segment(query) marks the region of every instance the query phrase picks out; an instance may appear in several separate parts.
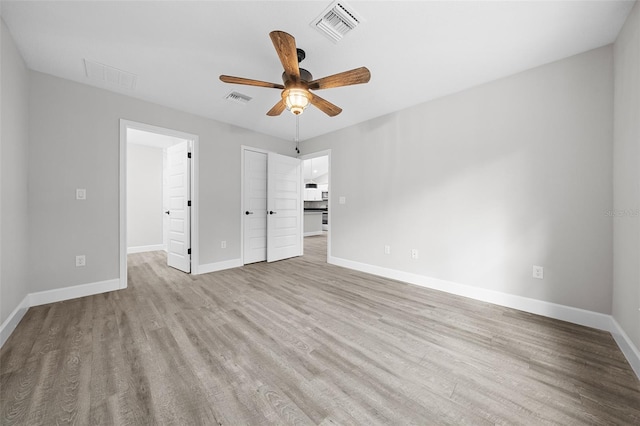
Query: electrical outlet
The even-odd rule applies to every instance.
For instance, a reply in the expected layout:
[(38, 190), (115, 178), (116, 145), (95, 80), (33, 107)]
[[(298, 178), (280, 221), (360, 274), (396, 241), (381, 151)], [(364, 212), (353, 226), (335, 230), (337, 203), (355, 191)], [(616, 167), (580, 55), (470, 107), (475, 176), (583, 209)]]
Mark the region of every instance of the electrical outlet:
[(411, 252), (411, 258), (414, 259), (418, 259), (419, 255), (418, 254), (418, 250), (416, 249), (412, 249)]
[(86, 266), (86, 259), (85, 255), (79, 255), (77, 256), (76, 257), (76, 267), (82, 267)]
[(339, 199), (339, 204), (346, 204), (346, 197), (344, 196), (340, 196)]
[(77, 188), (76, 191), (76, 199), (79, 200), (86, 200), (86, 189), (82, 188)]
[(388, 255), (391, 254), (391, 249), (390, 245), (385, 245), (384, 248), (384, 253)]
[(227, 242), (223, 240), (222, 242), (221, 240), (221, 247), (222, 249), (226, 249), (227, 245)]
[(538, 266), (534, 265), (533, 267), (533, 271), (532, 276), (537, 279), (543, 279), (544, 275), (544, 269), (542, 266)]

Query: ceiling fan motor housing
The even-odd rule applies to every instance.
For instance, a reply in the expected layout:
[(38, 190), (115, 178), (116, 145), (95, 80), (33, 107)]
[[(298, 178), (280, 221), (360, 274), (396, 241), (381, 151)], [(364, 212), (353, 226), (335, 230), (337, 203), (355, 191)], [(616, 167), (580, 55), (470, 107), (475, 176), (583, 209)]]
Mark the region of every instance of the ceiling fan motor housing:
[[(311, 73), (308, 70), (300, 68), (299, 70), (300, 74), (300, 80), (305, 82), (309, 82), (313, 81), (313, 77)], [(282, 77), (283, 83), (284, 83), (286, 87), (287, 85), (290, 81), (288, 77), (286, 72), (283, 72)]]

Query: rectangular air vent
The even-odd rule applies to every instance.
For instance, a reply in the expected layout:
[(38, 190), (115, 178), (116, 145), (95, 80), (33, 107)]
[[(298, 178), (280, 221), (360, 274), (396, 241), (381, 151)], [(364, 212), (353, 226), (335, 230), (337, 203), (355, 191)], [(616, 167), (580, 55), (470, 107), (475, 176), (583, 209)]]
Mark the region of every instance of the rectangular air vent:
[(225, 99), (243, 104), (247, 104), (252, 98), (246, 95), (242, 94), (238, 92), (233, 91), (231, 92), (225, 96)]
[(357, 27), (363, 21), (351, 7), (340, 1), (336, 1), (317, 18), (311, 22), (311, 26), (315, 28), (335, 43), (339, 41), (348, 33)]
[(110, 66), (84, 59), (86, 74), (88, 78), (98, 81), (104, 82), (131, 90), (135, 88), (137, 77), (136, 75)]

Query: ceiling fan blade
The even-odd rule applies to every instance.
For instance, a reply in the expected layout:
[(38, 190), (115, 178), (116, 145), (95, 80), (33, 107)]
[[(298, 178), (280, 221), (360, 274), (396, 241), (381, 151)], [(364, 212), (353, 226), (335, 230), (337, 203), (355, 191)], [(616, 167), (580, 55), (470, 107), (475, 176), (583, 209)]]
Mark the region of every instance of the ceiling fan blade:
[(314, 94), (312, 95), (311, 103), (326, 114), (332, 117), (336, 116), (342, 112), (341, 108)]
[(309, 83), (308, 88), (314, 90), (325, 89), (351, 85), (367, 83), (370, 79), (370, 71), (365, 67), (361, 67), (352, 70), (343, 72), (315, 80)]
[(238, 84), (254, 86), (270, 88), (284, 89), (284, 85), (273, 83), (256, 80), (238, 77), (224, 75), (220, 75), (220, 80), (226, 83)]
[(284, 102), (281, 100), (273, 106), (267, 113), (268, 116), (278, 116), (284, 111), (286, 107)]
[(294, 37), (287, 33), (282, 31), (273, 31), (269, 34), (271, 39), (285, 72), (293, 82), (297, 82), (300, 80), (300, 76), (296, 46)]

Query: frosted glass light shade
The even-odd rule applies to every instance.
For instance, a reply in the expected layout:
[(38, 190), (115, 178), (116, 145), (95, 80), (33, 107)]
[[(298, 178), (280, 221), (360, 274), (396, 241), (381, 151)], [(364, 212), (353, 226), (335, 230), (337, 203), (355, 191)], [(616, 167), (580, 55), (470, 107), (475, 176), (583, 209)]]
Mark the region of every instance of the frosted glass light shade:
[(301, 114), (304, 110), (310, 103), (310, 94), (306, 90), (294, 88), (289, 90), (285, 97), (285, 103), (287, 107), (293, 114), (297, 115)]

